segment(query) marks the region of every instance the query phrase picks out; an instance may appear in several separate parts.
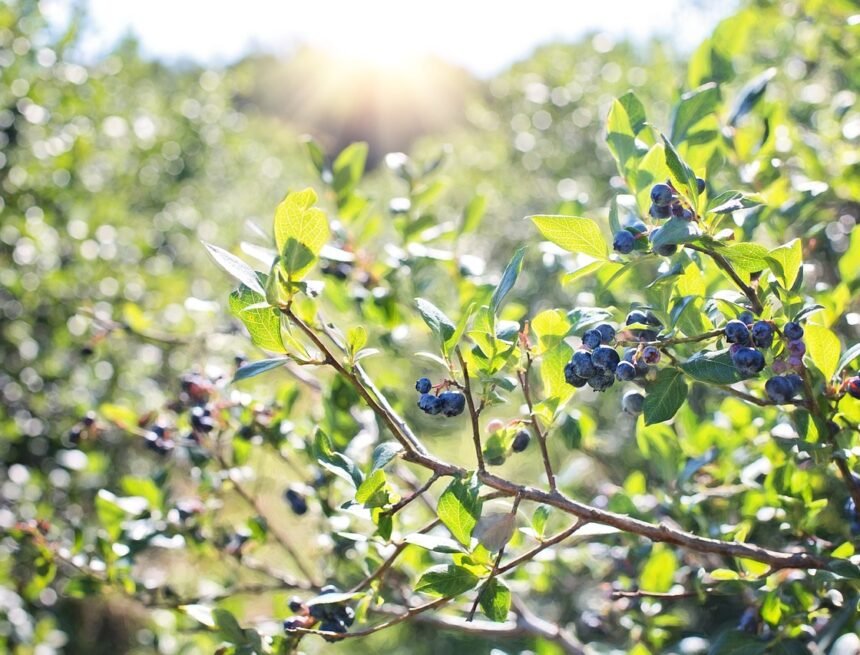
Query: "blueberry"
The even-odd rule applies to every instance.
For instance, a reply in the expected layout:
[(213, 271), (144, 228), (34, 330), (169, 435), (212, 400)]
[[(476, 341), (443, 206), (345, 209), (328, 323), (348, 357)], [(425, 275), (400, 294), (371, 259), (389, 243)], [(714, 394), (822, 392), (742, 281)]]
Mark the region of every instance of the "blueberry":
[(598, 330), (594, 329), (590, 329), (583, 334), (582, 338), (582, 342), (584, 346), (591, 350), (595, 349), (601, 344), (602, 336)]
[(636, 359), (637, 352), (638, 352), (636, 348), (626, 348), (623, 353), (622, 357), (622, 361), (627, 362), (634, 364)]
[(803, 365), (801, 356), (792, 355), (787, 358), (787, 363), (790, 368), (796, 369), (800, 369)]
[(801, 340), (790, 340), (787, 345), (786, 348), (789, 355), (800, 357), (806, 352), (806, 348), (805, 343)]
[(615, 373), (616, 377), (619, 381), (632, 381), (637, 376), (637, 370), (635, 365), (627, 361), (621, 361), (617, 366)]
[(597, 391), (603, 391), (611, 387), (614, 382), (614, 374), (607, 370), (599, 372), (587, 380), (588, 385)]
[(348, 627), (353, 625), (355, 617), (355, 612), (350, 606), (340, 605), (335, 612), (335, 617)]
[(802, 326), (798, 323), (793, 321), (785, 324), (783, 328), (783, 333), (787, 339), (792, 340), (797, 340), (802, 338), (804, 333)]
[(742, 321), (745, 325), (749, 326), (753, 324), (754, 320), (754, 316), (751, 311), (745, 310), (740, 313), (737, 318)]
[(512, 443), (512, 448), (513, 452), (523, 452), (528, 446), (531, 438), (529, 432), (525, 430), (519, 430), (516, 434)]
[(592, 352), (591, 361), (595, 368), (607, 371), (614, 373), (620, 361), (620, 357), (615, 349), (608, 346), (600, 346)]
[(676, 217), (683, 217), (685, 211), (685, 207), (681, 203), (676, 201), (670, 207), (671, 214)]
[[(319, 630), (327, 632), (342, 633), (347, 633), (347, 628), (343, 623), (343, 622), (336, 619), (331, 619), (320, 623)], [(335, 642), (340, 641), (341, 637), (329, 636), (322, 637), (328, 642), (332, 643)]]
[(573, 362), (572, 360), (565, 365), (564, 370), (565, 381), (569, 384), (577, 388), (583, 387), (587, 381), (586, 379), (581, 377), (576, 374)]
[(621, 230), (616, 232), (613, 239), (613, 249), (620, 254), (629, 254), (634, 249), (635, 241), (635, 236), (626, 230)]
[(574, 353), (571, 360), (574, 373), (577, 377), (587, 379), (596, 373), (595, 367), (593, 363), (591, 354), (583, 350), (579, 350)]
[(703, 193), (705, 191), (706, 185), (705, 180), (697, 177), (696, 180), (697, 186), (697, 190), (699, 194)]
[(751, 331), (750, 329), (753, 344), (760, 348), (768, 348), (772, 345), (774, 332), (773, 327), (768, 323), (764, 321), (757, 321), (752, 326)]
[(788, 368), (785, 361), (781, 359), (775, 359), (772, 364), (771, 367), (774, 373), (781, 374), (785, 372)]
[(759, 624), (759, 614), (757, 609), (750, 607), (745, 610), (740, 619), (737, 628), (740, 631), (754, 634), (757, 633)]
[(638, 220), (633, 220), (624, 226), (624, 229), (630, 232), (635, 235), (641, 234), (647, 232), (647, 226), (642, 221)]
[(674, 195), (672, 189), (667, 184), (659, 183), (653, 186), (650, 193), (651, 200), (655, 205), (662, 206), (666, 206), (671, 203)]
[(598, 325), (595, 329), (601, 334), (601, 344), (608, 344), (614, 341), (616, 333), (613, 327), (606, 323)]
[(749, 343), (750, 334), (749, 330), (745, 324), (738, 320), (731, 320), (726, 325), (724, 329), (726, 340), (730, 343), (734, 343), (744, 345)]
[(462, 414), (465, 408), (466, 401), (464, 394), (457, 392), (446, 392), (441, 394), (438, 398), (441, 405), (441, 411), (445, 417), (452, 417)]
[(847, 393), (854, 398), (860, 399), (860, 376), (855, 376), (848, 380), (845, 386)]
[(627, 316), (625, 321), (626, 325), (639, 324), (649, 325), (655, 327), (662, 327), (662, 324), (653, 312), (646, 310), (632, 310)]
[(292, 612), (297, 613), (301, 611), (305, 607), (304, 603), (301, 598), (297, 597), (298, 596), (293, 596), (289, 601), (289, 607)]
[(304, 627), (304, 623), (301, 619), (297, 618), (293, 618), (287, 619), (283, 622), (283, 627), (285, 631), (289, 632), (295, 630), (299, 628)]
[(621, 400), (622, 410), (626, 413), (635, 416), (639, 415), (643, 410), (645, 397), (640, 392), (626, 392)]
[(439, 414), (442, 410), (442, 404), (438, 397), (428, 393), (425, 393), (420, 396), (417, 404), (420, 409), (426, 413), (432, 415)]
[(432, 387), (431, 381), (427, 377), (422, 377), (416, 381), (415, 385), (415, 389), (421, 394), (425, 394), (429, 393)]
[(785, 376), (777, 376), (768, 380), (765, 384), (765, 390), (770, 400), (778, 404), (784, 404), (790, 401), (795, 394), (795, 390), (791, 381)]
[(320, 595), (324, 595), (328, 594), (339, 593), (340, 589), (334, 585), (324, 585), (320, 590)]
[(736, 350), (732, 356), (732, 361), (739, 372), (743, 375), (748, 377), (757, 374), (764, 368), (765, 360), (761, 352), (752, 348), (742, 346)]
[[(661, 256), (668, 257), (673, 255), (677, 252), (678, 248), (677, 244), (663, 244), (653, 249), (656, 254)], [(657, 231), (652, 233), (652, 237), (655, 235)]]
[(307, 512), (308, 508), (307, 502), (303, 494), (293, 488), (288, 488), (284, 493), (284, 497), (295, 514), (300, 516), (305, 514)]
[(659, 206), (652, 203), (649, 208), (649, 214), (652, 218), (657, 219), (665, 219), (670, 217), (671, 213), (670, 207), (668, 205), (664, 206)]
[(646, 346), (642, 351), (641, 355), (641, 359), (644, 363), (649, 365), (656, 364), (660, 361), (661, 355), (659, 349), (654, 346)]
[(790, 374), (786, 376), (786, 378), (792, 386), (794, 394), (800, 393), (803, 388), (803, 380), (800, 375), (794, 374)]

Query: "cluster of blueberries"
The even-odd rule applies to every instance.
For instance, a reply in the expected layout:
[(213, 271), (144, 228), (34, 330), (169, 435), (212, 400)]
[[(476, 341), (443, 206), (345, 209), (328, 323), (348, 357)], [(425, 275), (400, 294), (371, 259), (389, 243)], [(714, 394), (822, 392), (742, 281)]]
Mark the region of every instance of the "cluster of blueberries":
[[(649, 210), (649, 214), (652, 218), (660, 220), (675, 217), (685, 220), (694, 220), (694, 214), (681, 200), (672, 185), (668, 182), (653, 185), (650, 193), (651, 203)], [(642, 221), (636, 221), (615, 233), (613, 240), (613, 249), (620, 254), (628, 254), (634, 250), (637, 239), (645, 238), (648, 232), (647, 226)], [(653, 248), (655, 253), (662, 256), (672, 256), (678, 249), (677, 244), (662, 244)], [(705, 181), (701, 178), (697, 178), (698, 193), (702, 193), (705, 189)], [(662, 228), (656, 228), (650, 232), (650, 239), (652, 243)]]
[[(637, 347), (626, 348), (622, 356), (610, 345), (615, 339), (615, 331), (609, 324), (602, 324), (585, 332), (582, 338), (582, 347), (574, 353), (564, 370), (565, 381), (575, 387), (581, 387), (587, 384), (596, 391), (604, 391), (613, 385), (615, 381), (626, 382), (647, 378), (661, 358), (660, 349), (646, 343), (655, 340), (662, 325), (652, 311), (632, 310), (626, 318), (627, 330), (634, 339), (644, 343)], [(622, 399), (622, 410), (634, 416), (642, 413), (645, 397), (639, 391), (626, 392)]]
[[(296, 615), (295, 617), (285, 620), (283, 626), (285, 631), (290, 632), (300, 628), (309, 629), (319, 622), (319, 630), (329, 632), (345, 634), (353, 624), (355, 619), (355, 611), (343, 602), (321, 602), (308, 605), (299, 598), (295, 597), (290, 600), (289, 607)], [(333, 585), (326, 585), (320, 590), (321, 596), (339, 593), (339, 589)], [(325, 641), (335, 642), (340, 639), (336, 637), (324, 636)]]
[[(735, 319), (729, 321), (724, 328), (725, 340), (731, 344), (729, 351), (733, 364), (743, 376), (754, 376), (765, 368), (765, 357), (762, 351), (772, 347), (776, 330), (771, 322), (761, 320), (755, 321), (751, 312), (744, 311)], [(765, 383), (765, 392), (770, 400), (779, 404), (789, 403), (801, 390), (804, 385), (801, 376), (794, 372), (802, 367), (802, 358), (807, 349), (803, 340), (804, 330), (798, 322), (790, 321), (783, 326), (782, 335), (785, 340), (785, 351), (789, 357), (774, 360), (772, 368), (777, 374)]]
[(415, 388), (420, 395), (418, 402), (418, 407), (427, 414), (434, 415), (442, 414), (447, 417), (452, 417), (462, 414), (465, 408), (465, 396), (461, 393), (457, 391), (446, 391), (438, 395), (431, 393), (433, 387), (431, 382), (427, 377), (422, 377), (416, 381)]

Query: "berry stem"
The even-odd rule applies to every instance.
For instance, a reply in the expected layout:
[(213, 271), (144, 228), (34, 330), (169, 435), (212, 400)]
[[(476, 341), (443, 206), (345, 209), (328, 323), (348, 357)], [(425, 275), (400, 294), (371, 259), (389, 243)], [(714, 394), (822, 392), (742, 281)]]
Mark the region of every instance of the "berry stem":
[(542, 428), (538, 417), (534, 410), (529, 381), (529, 374), (532, 364), (531, 352), (526, 351), (527, 362), (525, 370), (518, 370), (517, 375), (529, 413), (532, 429), (538, 441), (550, 490), (553, 494), (557, 492), (557, 481), (551, 465), (546, 442), (546, 436)]
[(724, 329), (717, 329), (702, 334), (684, 337), (680, 337), (651, 341), (625, 340), (618, 340), (617, 344), (621, 346), (644, 346), (651, 345), (659, 347), (680, 344), (700, 342), (720, 337), (724, 334)]
[(471, 383), (467, 364), (459, 346), (456, 350), (456, 354), (460, 364), (464, 381), (464, 393), (469, 411), (471, 423), (473, 440), (475, 449), (479, 473), (483, 473), (485, 470), (481, 441), (479, 418), (479, 414), (475, 404), (471, 389)]
[(751, 304), (751, 308), (755, 315), (760, 315), (763, 311), (763, 307), (758, 297), (754, 288), (749, 285), (742, 279), (728, 260), (720, 254), (708, 248), (698, 246), (691, 244), (683, 244), (688, 248), (705, 254), (712, 258), (716, 265), (729, 276), (749, 300)]

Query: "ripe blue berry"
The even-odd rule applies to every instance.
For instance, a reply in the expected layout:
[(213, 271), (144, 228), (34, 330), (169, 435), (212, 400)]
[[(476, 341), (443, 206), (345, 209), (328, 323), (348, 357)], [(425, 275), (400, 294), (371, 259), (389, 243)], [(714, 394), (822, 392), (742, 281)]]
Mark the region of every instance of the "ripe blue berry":
[(444, 392), (438, 397), (441, 407), (441, 411), (444, 416), (449, 417), (457, 416), (463, 412), (465, 408), (465, 397), (462, 393), (456, 392)]
[(773, 327), (768, 323), (764, 321), (757, 321), (752, 326), (751, 331), (750, 329), (753, 344), (760, 348), (768, 348), (772, 345), (774, 332)]
[(606, 323), (598, 325), (595, 329), (601, 334), (601, 344), (608, 344), (614, 341), (616, 333), (613, 327)]
[[(655, 315), (651, 311), (633, 310), (627, 316), (626, 321), (626, 325), (640, 324), (649, 325), (656, 327), (662, 327), (662, 325)], [(632, 336), (639, 341), (654, 341), (657, 337), (657, 331), (653, 330), (637, 329), (630, 330)]]
[(432, 387), (431, 381), (427, 377), (422, 377), (415, 382), (415, 388), (420, 394), (424, 394), (429, 393)]
[(651, 232), (650, 237), (649, 237), (652, 243), (653, 251), (660, 256), (671, 256), (677, 251), (678, 247), (676, 244), (664, 244), (654, 247), (653, 246), (653, 242), (661, 231), (662, 228), (657, 228)]
[(307, 502), (304, 496), (300, 492), (293, 488), (289, 488), (284, 492), (284, 497), (290, 506), (291, 510), (297, 515), (301, 516), (307, 512), (308, 508)]
[(301, 611), (304, 607), (304, 603), (301, 598), (297, 597), (298, 596), (293, 596), (289, 601), (289, 607), (292, 612), (297, 613)]
[(746, 325), (742, 322), (738, 320), (731, 320), (726, 325), (724, 330), (726, 340), (730, 343), (735, 343), (744, 345), (749, 342), (750, 332)]
[(737, 349), (732, 356), (732, 361), (739, 372), (743, 375), (748, 377), (758, 373), (765, 367), (765, 359), (761, 352), (752, 348), (742, 346)]
[(775, 403), (780, 404), (784, 404), (790, 401), (795, 394), (795, 388), (791, 381), (785, 376), (777, 376), (768, 380), (765, 384), (765, 390), (770, 400)]
[(578, 377), (585, 379), (589, 378), (596, 373), (595, 367), (593, 363), (591, 354), (586, 351), (580, 350), (574, 353), (571, 360), (574, 374)]
[(613, 239), (613, 249), (620, 254), (629, 254), (634, 249), (635, 241), (635, 236), (626, 230), (621, 230), (616, 232)]
[(304, 627), (305, 623), (302, 619), (298, 618), (292, 618), (290, 619), (286, 619), (283, 623), (283, 627), (286, 632), (293, 631), (301, 627)]
[(635, 365), (628, 361), (622, 361), (617, 365), (615, 373), (616, 377), (619, 381), (632, 381), (637, 376), (637, 370)]
[(697, 177), (696, 180), (697, 186), (697, 190), (699, 194), (703, 193), (705, 191), (706, 185), (705, 180)]
[(649, 208), (649, 214), (652, 218), (657, 219), (664, 219), (669, 218), (671, 214), (671, 210), (669, 206), (670, 205), (660, 206), (652, 203)]
[(650, 193), (651, 202), (658, 206), (666, 206), (671, 203), (674, 195), (671, 188), (667, 185), (662, 183), (658, 183), (653, 186)]
[(745, 325), (750, 326), (754, 323), (754, 315), (749, 310), (745, 310), (739, 314), (737, 318), (742, 321)]
[(647, 226), (642, 221), (638, 220), (634, 220), (624, 226), (624, 229), (630, 232), (635, 235), (641, 234), (647, 232)]
[(610, 387), (611, 387), (614, 382), (614, 374), (607, 370), (599, 371), (599, 372), (587, 380), (588, 385), (597, 391), (604, 391)]
[(787, 339), (792, 340), (797, 340), (802, 338), (804, 333), (802, 326), (798, 323), (793, 321), (785, 324), (783, 328), (783, 333)]
[(615, 349), (608, 346), (600, 346), (591, 353), (591, 361), (595, 368), (614, 373), (620, 361), (620, 357)]
[(800, 375), (794, 374), (790, 374), (785, 376), (792, 386), (795, 394), (799, 393), (803, 388), (803, 380)]
[(642, 413), (645, 399), (644, 395), (638, 392), (627, 392), (622, 398), (621, 405), (624, 412), (633, 416), (637, 416)]
[(600, 345), (601, 341), (601, 334), (598, 330), (594, 329), (590, 329), (583, 334), (582, 341), (583, 345), (588, 349), (592, 350), (596, 348)]
[(855, 376), (848, 380), (845, 387), (848, 394), (854, 398), (860, 399), (860, 376)]
[(797, 357), (801, 357), (806, 352), (806, 348), (805, 343), (801, 340), (790, 340), (787, 345), (786, 348), (789, 354)]
[(651, 365), (656, 364), (660, 361), (661, 355), (659, 349), (654, 346), (646, 346), (642, 351), (641, 356), (641, 360), (646, 364)]
[(587, 380), (577, 375), (572, 360), (565, 365), (564, 370), (565, 382), (577, 388), (583, 387), (586, 384)]
[(528, 431), (524, 430), (519, 430), (516, 434), (512, 443), (512, 448), (513, 452), (523, 452), (528, 446), (530, 442), (530, 435)]
[(428, 393), (425, 393), (420, 396), (417, 404), (420, 409), (426, 413), (432, 415), (439, 414), (442, 410), (442, 404), (438, 397)]

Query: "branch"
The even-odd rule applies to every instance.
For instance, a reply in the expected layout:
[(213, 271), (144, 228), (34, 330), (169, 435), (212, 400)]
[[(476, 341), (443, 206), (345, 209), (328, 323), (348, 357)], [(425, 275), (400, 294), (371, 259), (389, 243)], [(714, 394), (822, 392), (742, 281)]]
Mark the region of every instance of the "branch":
[(530, 391), (529, 380), (529, 374), (532, 362), (531, 355), (527, 353), (527, 365), (524, 371), (517, 371), (517, 375), (520, 383), (530, 416), (532, 430), (536, 436), (540, 447), (544, 466), (551, 492), (555, 492), (557, 488), (556, 478), (552, 468), (546, 443), (546, 436), (541, 427), (539, 419), (534, 410)]
[(750, 286), (740, 277), (731, 264), (724, 256), (710, 249), (689, 244), (684, 244), (685, 247), (701, 252), (711, 257), (715, 264), (729, 276), (742, 292), (749, 299), (753, 311), (756, 315), (760, 315), (763, 311), (763, 307), (754, 289)]
[(510, 562), (503, 566), (498, 568), (497, 573), (499, 575), (503, 574), (517, 567), (521, 564), (532, 559), (539, 553), (547, 548), (563, 541), (569, 537), (588, 522), (580, 519), (576, 521), (573, 525), (549, 539), (543, 541), (538, 545), (514, 559)]
[(623, 346), (644, 346), (651, 345), (659, 347), (681, 344), (705, 341), (719, 337), (724, 335), (724, 329), (717, 329), (702, 334), (684, 337), (668, 338), (668, 339), (649, 341), (625, 340), (617, 340), (617, 344)]
[(462, 372), (464, 378), (465, 394), (468, 406), (472, 429), (472, 433), (478, 466), (478, 471), (482, 473), (485, 469), (480, 435), (479, 416), (471, 391), (470, 379), (466, 362), (459, 347), (457, 347), (456, 353), (461, 366)]

